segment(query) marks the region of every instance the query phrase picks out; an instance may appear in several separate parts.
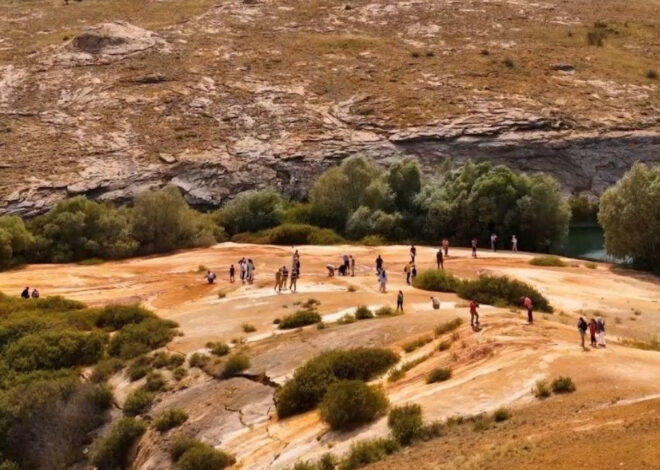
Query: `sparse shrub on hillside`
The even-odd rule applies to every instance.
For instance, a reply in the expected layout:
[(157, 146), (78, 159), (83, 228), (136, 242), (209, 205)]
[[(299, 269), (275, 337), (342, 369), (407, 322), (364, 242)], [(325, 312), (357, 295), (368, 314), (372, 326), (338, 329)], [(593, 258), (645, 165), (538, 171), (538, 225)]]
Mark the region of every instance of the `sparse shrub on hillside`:
[(436, 326), (434, 330), (435, 337), (438, 337), (457, 329), (462, 325), (463, 321), (462, 319), (457, 317), (451, 321), (445, 322)]
[(172, 373), (174, 379), (178, 381), (182, 380), (187, 374), (187, 370), (186, 369), (182, 367), (177, 367), (179, 368), (174, 369)]
[(188, 418), (188, 414), (184, 410), (180, 409), (172, 408), (174, 409), (169, 409), (163, 412), (154, 420), (153, 425), (155, 429), (162, 433), (166, 432), (174, 428), (182, 425)]
[(379, 317), (394, 316), (402, 314), (402, 313), (396, 311), (390, 306), (382, 306), (375, 311), (375, 315)]
[(433, 341), (433, 337), (429, 336), (424, 336), (403, 344), (402, 348), (407, 354)]
[(177, 324), (173, 322), (156, 318), (148, 318), (140, 323), (126, 325), (111, 338), (108, 349), (109, 355), (129, 359), (166, 345), (174, 337)]
[(232, 465), (236, 462), (234, 457), (221, 450), (218, 450), (200, 441), (182, 436), (177, 436), (174, 440), (170, 448), (170, 454), (175, 464), (174, 470), (221, 470)]
[(154, 398), (153, 394), (144, 389), (139, 388), (129, 394), (124, 402), (123, 411), (126, 416), (135, 416), (146, 412), (151, 406)]
[(510, 410), (504, 407), (501, 407), (494, 411), (492, 417), (495, 422), (502, 422), (507, 420), (511, 417), (511, 413)]
[(549, 385), (546, 380), (538, 380), (532, 389), (532, 392), (536, 398), (541, 399), (548, 398), (551, 394), (551, 390)]
[(352, 444), (348, 453), (342, 462), (339, 468), (341, 470), (354, 470), (382, 460), (391, 455), (399, 451), (400, 447), (396, 440), (391, 438), (384, 439), (362, 440)]
[(321, 417), (334, 430), (348, 430), (372, 421), (383, 414), (387, 410), (388, 400), (383, 390), (378, 387), (370, 386), (359, 380), (343, 380), (332, 384), (328, 387), (320, 406)]
[(522, 297), (528, 296), (533, 302), (535, 310), (545, 312), (552, 312), (553, 310), (548, 301), (538, 290), (523, 282), (503, 276), (487, 275), (481, 275), (477, 280), (469, 281), (465, 281), (460, 284), (457, 290), (458, 295), (464, 299), (475, 300), (480, 303), (493, 305), (497, 304), (506, 305), (519, 305)]
[(109, 305), (101, 309), (100, 313), (96, 319), (96, 326), (111, 331), (116, 331), (129, 324), (137, 324), (149, 319), (155, 318), (155, 315), (142, 307), (138, 305)]
[(243, 323), (241, 326), (242, 330), (246, 333), (256, 332), (256, 327), (252, 325), (247, 323)]
[(314, 408), (322, 399), (329, 385), (339, 380), (358, 380), (367, 381), (381, 374), (398, 361), (398, 355), (386, 349), (370, 348), (360, 348), (352, 350), (343, 351), (339, 350), (326, 352), (309, 361), (294, 372), (293, 378), (286, 382), (283, 387), (276, 391), (275, 400), (278, 416), (282, 418), (304, 412)]
[(437, 347), (437, 350), (441, 352), (444, 351), (448, 350), (451, 346), (452, 342), (448, 340), (440, 341)]
[(649, 69), (646, 74), (646, 78), (653, 80), (657, 80), (659, 76), (657, 71), (652, 69)]
[(146, 356), (140, 356), (135, 359), (130, 365), (127, 370), (127, 374), (131, 382), (136, 381), (144, 377), (152, 370), (151, 359)]
[(569, 377), (559, 377), (552, 381), (551, 387), (553, 392), (557, 394), (575, 392), (576, 388), (571, 378)]
[(374, 315), (372, 311), (366, 306), (360, 306), (355, 310), (354, 315), (357, 320), (361, 320), (370, 319), (374, 318)]
[(206, 366), (210, 359), (208, 355), (200, 353), (194, 353), (188, 358), (188, 363), (190, 367), (204, 368)]
[(452, 374), (451, 369), (447, 368), (435, 368), (429, 372), (426, 378), (426, 383), (429, 384), (445, 381), (451, 378)]
[(357, 320), (353, 314), (348, 313), (344, 315), (338, 321), (339, 324), (348, 324), (355, 323)]
[(421, 406), (413, 404), (393, 408), (390, 412), (388, 418), (388, 425), (395, 439), (403, 446), (410, 445), (418, 436), (423, 426)]
[(604, 45), (604, 42), (608, 35), (608, 29), (607, 25), (603, 22), (597, 21), (593, 25), (587, 32), (587, 42), (589, 45), (601, 47)]
[(156, 371), (152, 371), (147, 374), (145, 388), (147, 391), (154, 392), (160, 391), (166, 388), (166, 383), (165, 379), (161, 373)]
[(545, 255), (541, 256), (536, 256), (530, 260), (530, 264), (537, 266), (554, 267), (565, 267), (566, 263), (559, 257), (554, 255)]
[(461, 281), (449, 272), (444, 270), (431, 269), (424, 271), (413, 279), (413, 285), (414, 287), (426, 290), (442, 292), (455, 292), (460, 282)]
[(210, 349), (210, 352), (214, 355), (222, 357), (230, 353), (230, 346), (223, 342), (210, 342), (206, 344), (206, 347)]
[(250, 361), (248, 357), (241, 354), (237, 354), (230, 357), (225, 364), (222, 374), (222, 378), (229, 378), (234, 376), (250, 367)]
[(360, 240), (360, 244), (367, 246), (380, 246), (387, 245), (387, 241), (383, 236), (377, 235), (367, 235)]
[(98, 362), (94, 368), (90, 376), (90, 380), (95, 383), (99, 383), (104, 382), (110, 378), (113, 375), (123, 369), (125, 365), (124, 362), (119, 359), (115, 358), (110, 358), (105, 360)]
[(506, 57), (508, 58), (503, 59), (502, 63), (508, 68), (510, 69), (514, 69), (516, 65), (514, 60), (512, 58)]
[(100, 470), (113, 470), (126, 468), (129, 460), (131, 450), (135, 444), (146, 430), (146, 426), (142, 421), (132, 418), (123, 418), (114, 423), (108, 435), (96, 444), (91, 460), (94, 465)]
[(428, 359), (433, 355), (430, 353), (413, 360), (409, 361), (402, 364), (398, 367), (392, 370), (388, 376), (388, 382), (395, 382), (399, 380), (405, 376), (406, 372), (410, 370)]
[(656, 338), (653, 338), (649, 340), (645, 340), (633, 339), (634, 340), (624, 339), (622, 340), (622, 344), (625, 346), (650, 351), (660, 351), (660, 339)]
[(291, 315), (285, 316), (278, 325), (278, 329), (290, 329), (297, 328), (317, 323), (321, 321), (321, 316), (314, 309), (302, 309)]

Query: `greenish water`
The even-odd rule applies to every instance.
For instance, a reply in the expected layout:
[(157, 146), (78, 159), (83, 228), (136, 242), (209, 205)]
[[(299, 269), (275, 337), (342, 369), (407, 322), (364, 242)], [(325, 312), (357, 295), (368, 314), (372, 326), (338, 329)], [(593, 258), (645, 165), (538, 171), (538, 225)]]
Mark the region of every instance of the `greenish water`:
[(608, 255), (604, 248), (604, 237), (602, 227), (595, 225), (593, 226), (572, 226), (569, 231), (568, 239), (563, 254), (570, 257), (594, 260), (599, 261), (613, 261), (612, 257)]

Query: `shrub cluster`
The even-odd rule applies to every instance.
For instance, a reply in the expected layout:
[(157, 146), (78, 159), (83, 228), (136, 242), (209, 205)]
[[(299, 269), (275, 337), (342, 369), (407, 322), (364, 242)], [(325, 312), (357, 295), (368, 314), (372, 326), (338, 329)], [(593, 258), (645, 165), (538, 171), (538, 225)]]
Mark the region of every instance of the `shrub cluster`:
[(358, 306), (354, 312), (354, 316), (356, 320), (361, 320), (370, 319), (374, 318), (374, 313), (366, 306)]
[(372, 421), (385, 412), (388, 406), (388, 400), (382, 388), (367, 385), (362, 380), (341, 380), (329, 385), (323, 399), (320, 404), (320, 411), (322, 419), (334, 430), (348, 430)]
[(410, 445), (415, 438), (419, 435), (423, 424), (421, 407), (417, 404), (394, 407), (390, 412), (388, 418), (388, 425), (391, 430), (393, 436), (402, 446)]
[(230, 349), (229, 345), (223, 342), (210, 342), (205, 345), (209, 348), (211, 353), (216, 356), (224, 356), (230, 353)]
[(247, 232), (237, 234), (232, 237), (232, 241), (246, 243), (252, 243), (282, 245), (333, 245), (343, 243), (344, 239), (340, 236), (330, 229), (318, 227), (306, 224), (297, 224), (285, 223), (280, 226), (254, 233)]
[(481, 275), (477, 280), (461, 282), (457, 290), (457, 294), (461, 297), (465, 299), (475, 300), (480, 303), (494, 305), (520, 305), (521, 298), (528, 297), (532, 300), (536, 310), (544, 312), (552, 312), (553, 310), (548, 301), (538, 290), (523, 282), (503, 276), (487, 275)]
[(405, 343), (402, 348), (407, 354), (433, 341), (433, 337), (429, 336), (424, 336), (409, 342)]
[(222, 450), (218, 450), (200, 441), (182, 436), (177, 436), (172, 443), (170, 450), (170, 454), (174, 463), (175, 470), (221, 470), (232, 465), (236, 462), (235, 458)]
[(297, 328), (317, 323), (321, 321), (321, 317), (314, 307), (310, 308), (303, 308), (290, 315), (286, 316), (279, 322), (278, 327), (280, 329), (290, 329)]
[(462, 319), (458, 317), (450, 321), (445, 322), (436, 326), (434, 330), (435, 336), (438, 337), (457, 329), (462, 325), (463, 321)]
[(452, 373), (451, 369), (447, 368), (435, 368), (429, 372), (426, 378), (426, 383), (428, 384), (445, 381), (451, 378)]
[(174, 409), (169, 409), (163, 412), (154, 420), (153, 425), (155, 429), (162, 433), (166, 432), (176, 427), (180, 426), (188, 420), (188, 414), (184, 410), (173, 408)]
[(242, 354), (235, 354), (228, 359), (224, 366), (222, 374), (222, 378), (228, 378), (232, 377), (249, 368), (250, 366), (250, 361), (248, 357)]
[(460, 280), (448, 271), (442, 270), (433, 269), (424, 271), (413, 279), (413, 286), (421, 289), (439, 292), (455, 292), (458, 287)]
[(304, 412), (314, 408), (320, 403), (330, 385), (340, 380), (356, 380), (367, 381), (381, 374), (398, 361), (398, 356), (390, 350), (374, 348), (359, 348), (351, 350), (338, 350), (326, 352), (309, 361), (294, 372), (293, 378), (288, 381), (275, 393), (275, 402), (278, 416), (282, 418)]
[(100, 470), (114, 470), (118, 468), (125, 468), (128, 463), (130, 452), (134, 445), (146, 430), (146, 426), (142, 421), (132, 418), (123, 418), (114, 423), (107, 437), (98, 442), (93, 452), (91, 461)]
[(565, 267), (566, 263), (559, 257), (554, 255), (545, 255), (541, 256), (536, 256), (530, 260), (530, 264), (537, 266), (552, 267)]

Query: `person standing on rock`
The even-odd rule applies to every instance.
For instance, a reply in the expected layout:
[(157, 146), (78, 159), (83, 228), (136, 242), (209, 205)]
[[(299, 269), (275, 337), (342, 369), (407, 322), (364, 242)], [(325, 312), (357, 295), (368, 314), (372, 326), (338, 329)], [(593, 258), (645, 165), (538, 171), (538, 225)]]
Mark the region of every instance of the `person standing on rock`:
[(383, 260), (380, 253), (376, 259), (376, 270), (378, 274), (380, 273), (383, 268)]
[(526, 296), (521, 299), (524, 307), (527, 311), (528, 321), (529, 324), (533, 324), (533, 301), (527, 296)]
[(444, 269), (444, 259), (442, 249), (439, 249), (436, 254), (436, 258), (437, 268), (438, 270), (443, 269)]
[(350, 270), (350, 258), (348, 254), (344, 254), (342, 258), (343, 259), (343, 263), (345, 270), (345, 272), (347, 275)]
[(297, 281), (299, 277), (299, 274), (297, 268), (294, 268), (291, 272), (290, 291), (294, 293), (297, 291)]
[(585, 346), (585, 340), (586, 332), (588, 327), (587, 323), (583, 317), (579, 317), (577, 324), (577, 328), (580, 335), (581, 342), (581, 346), (584, 350)]
[(406, 275), (406, 281), (407, 285), (411, 285), (410, 284), (412, 266), (412, 262), (409, 262), (404, 268), (404, 272)]
[(351, 254), (350, 257), (350, 263), (351, 277), (354, 277), (355, 275), (355, 270), (356, 262), (353, 256)]
[(279, 291), (277, 292), (281, 291), (282, 279), (282, 268), (280, 268), (276, 271), (275, 276), (275, 283), (274, 290)]
[(444, 252), (444, 256), (447, 257), (448, 255), (449, 245), (449, 241), (447, 238), (443, 238), (442, 243), (442, 248)]
[(479, 327), (479, 315), (478, 311), (479, 307), (479, 303), (475, 300), (472, 300), (469, 305), (470, 315), (471, 317), (470, 324), (472, 328)]
[(411, 245), (410, 251), (411, 263), (414, 263), (415, 261), (417, 251), (415, 245)]
[(472, 257), (475, 258), (477, 258), (477, 253), (478, 239), (475, 237), (474, 237), (471, 242), (472, 253)]
[(387, 279), (386, 271), (384, 267), (382, 267), (378, 275), (379, 287), (379, 291), (382, 293), (386, 293), (386, 289)]
[(255, 265), (251, 259), (248, 259), (246, 265), (246, 277), (249, 284), (252, 284), (254, 280)]
[(511, 241), (512, 245), (512, 250), (513, 252), (517, 252), (518, 250), (518, 241), (516, 236), (515, 233), (512, 237)]
[(598, 346), (601, 347), (606, 347), (605, 334), (605, 322), (603, 318), (598, 318), (596, 322), (596, 327), (598, 342)]
[(596, 333), (597, 327), (595, 319), (592, 318), (589, 323), (588, 326), (590, 334), (590, 345), (595, 348), (597, 347)]
[(494, 233), (492, 233), (490, 238), (491, 246), (491, 250), (494, 252), (498, 251), (497, 250), (497, 244), (498, 236)]
[(294, 269), (300, 270), (301, 263), (300, 262), (300, 256), (298, 250), (295, 250), (292, 261), (292, 273)]
[(404, 295), (402, 291), (400, 290), (399, 289), (397, 296), (397, 304), (396, 311), (400, 311), (403, 312), (403, 307)]
[(230, 283), (234, 283), (235, 281), (235, 268), (233, 264), (231, 264), (229, 270), (229, 277)]
[(288, 279), (289, 275), (289, 272), (285, 265), (284, 267), (283, 265), (281, 275), (280, 292), (282, 289), (286, 289)]
[(246, 264), (244, 256), (243, 258), (242, 258), (238, 261), (240, 273), (240, 278), (243, 284), (245, 284), (246, 279)]

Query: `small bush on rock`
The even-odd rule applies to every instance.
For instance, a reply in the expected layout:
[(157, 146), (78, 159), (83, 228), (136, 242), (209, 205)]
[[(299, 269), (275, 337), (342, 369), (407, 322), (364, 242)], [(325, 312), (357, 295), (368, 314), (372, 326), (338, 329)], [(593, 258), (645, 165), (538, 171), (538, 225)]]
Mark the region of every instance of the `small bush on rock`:
[(429, 372), (426, 378), (426, 383), (428, 384), (445, 381), (451, 378), (452, 373), (451, 369), (445, 368), (436, 368)]
[(575, 392), (576, 388), (574, 383), (570, 377), (559, 377), (552, 381), (551, 387), (553, 392), (557, 394)]
[(357, 320), (362, 320), (375, 318), (373, 313), (368, 307), (364, 306), (359, 306), (355, 311), (354, 315)]
[(133, 446), (146, 430), (146, 426), (142, 421), (132, 418), (122, 418), (113, 425), (107, 437), (103, 439), (96, 445), (91, 458), (92, 463), (100, 470), (114, 470), (118, 468), (125, 468), (128, 462), (130, 451)]
[(141, 388), (130, 393), (125, 400), (123, 410), (125, 415), (130, 416), (135, 416), (146, 412), (151, 406), (155, 395)]
[(390, 412), (388, 418), (388, 425), (395, 439), (402, 445), (410, 445), (418, 436), (423, 425), (421, 407), (417, 404), (394, 407)]
[(321, 418), (335, 430), (348, 430), (372, 421), (385, 412), (388, 406), (388, 401), (382, 388), (370, 386), (359, 380), (343, 380), (332, 384), (328, 388), (320, 406)]
[(432, 269), (424, 271), (413, 279), (413, 286), (417, 288), (431, 291), (444, 292), (455, 292), (461, 281), (453, 275), (447, 271), (443, 270)]
[(184, 410), (178, 409), (168, 409), (162, 413), (154, 420), (153, 425), (155, 429), (162, 433), (179, 426), (186, 422), (188, 418), (188, 414)]

